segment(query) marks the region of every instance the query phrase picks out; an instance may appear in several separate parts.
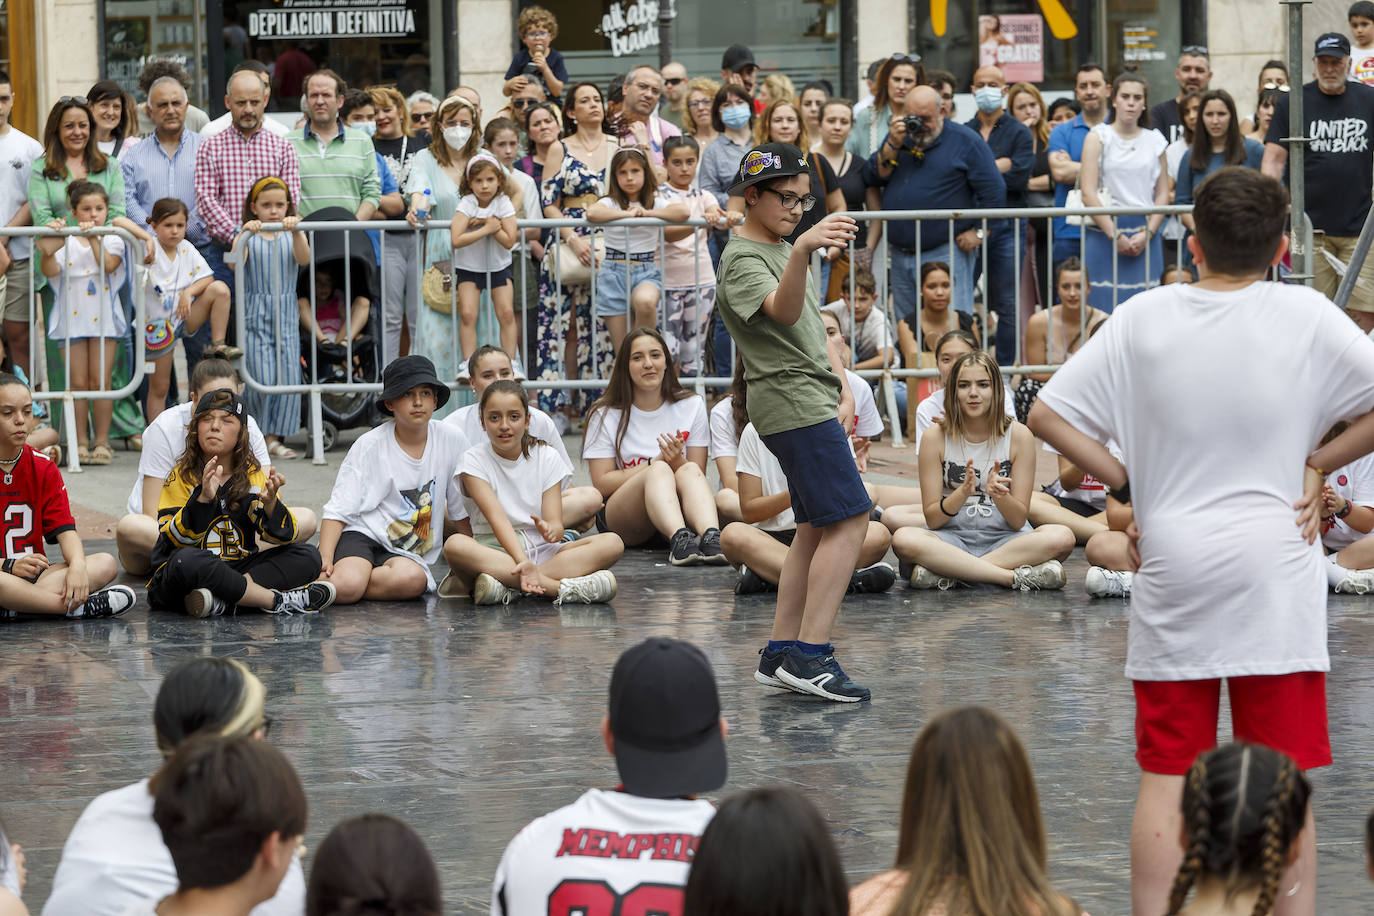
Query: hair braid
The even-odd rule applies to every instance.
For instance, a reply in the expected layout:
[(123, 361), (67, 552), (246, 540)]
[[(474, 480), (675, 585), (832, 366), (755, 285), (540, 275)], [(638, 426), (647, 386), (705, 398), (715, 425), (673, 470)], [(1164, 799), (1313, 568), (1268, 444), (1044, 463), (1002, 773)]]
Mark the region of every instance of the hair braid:
[(1165, 916), (1174, 916), (1182, 910), (1188, 893), (1197, 878), (1204, 870), (1211, 837), (1211, 800), (1208, 786), (1205, 760), (1199, 757), (1188, 772), (1186, 796), (1191, 803), (1185, 807), (1185, 821), (1189, 828), (1189, 843), (1170, 893), (1168, 910)]
[(1266, 801), (1261, 823), (1263, 831), (1261, 847), (1262, 867), (1261, 891), (1256, 901), (1252, 916), (1265, 916), (1273, 910), (1284, 868), (1284, 857), (1286, 851), (1284, 813), (1294, 792), (1297, 770), (1292, 760), (1285, 756), (1281, 761), (1278, 775)]

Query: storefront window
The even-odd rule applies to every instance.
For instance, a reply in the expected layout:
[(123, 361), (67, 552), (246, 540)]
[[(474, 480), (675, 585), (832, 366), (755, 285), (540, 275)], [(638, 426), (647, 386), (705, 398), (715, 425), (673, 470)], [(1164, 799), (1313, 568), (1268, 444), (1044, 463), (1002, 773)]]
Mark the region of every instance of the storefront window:
[[(840, 64), (838, 0), (780, 0), (774, 3), (743, 3), (738, 0), (678, 0), (671, 28), (671, 58), (683, 63), (690, 74), (719, 78), (721, 53), (729, 44), (742, 43), (751, 48), (762, 72), (784, 72), (799, 86), (815, 78), (827, 78), (837, 85)], [(658, 64), (660, 51), (658, 23), (659, 5), (655, 0), (594, 0), (589, 8), (600, 13), (590, 16), (587, 0), (544, 0), (539, 4), (550, 10), (559, 20), (559, 34), (552, 45), (564, 55), (572, 79), (587, 79), (602, 84), (638, 63)]]
[(171, 59), (182, 65), (192, 79), (191, 100), (202, 105), (206, 89), (203, 73), (204, 43), (200, 41), (201, 59), (197, 60), (197, 34), (204, 35), (204, 24), (196, 21), (193, 0), (106, 0), (104, 7), (104, 28), (105, 70), (103, 77), (116, 81), (140, 101), (146, 97), (138, 90), (138, 77), (148, 59)]

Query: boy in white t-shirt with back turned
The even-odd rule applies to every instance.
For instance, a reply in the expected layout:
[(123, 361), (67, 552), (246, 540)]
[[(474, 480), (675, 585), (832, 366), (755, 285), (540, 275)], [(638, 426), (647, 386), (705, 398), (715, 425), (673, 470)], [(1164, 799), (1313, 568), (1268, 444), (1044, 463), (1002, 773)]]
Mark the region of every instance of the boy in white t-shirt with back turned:
[[(1126, 670), (1136, 696), (1137, 759), (1142, 771), (1132, 830), (1132, 900), (1135, 913), (1163, 912), (1182, 856), (1179, 837), (1184, 776), (1198, 754), (1215, 746), (1221, 681), (1226, 680), (1236, 738), (1283, 750), (1304, 770), (1331, 763), (1325, 692), (1328, 669), (1325, 563), (1316, 539), (1325, 473), (1374, 448), (1374, 343), (1314, 289), (1264, 282), (1266, 271), (1284, 255), (1288, 194), (1278, 182), (1252, 169), (1231, 166), (1214, 173), (1199, 189), (1195, 203), (1196, 236), (1187, 241), (1202, 276), (1197, 285), (1171, 284), (1135, 296), (1046, 384), (1028, 418), (1032, 430), (1133, 508), (1138, 571), (1134, 575)], [(1297, 913), (1315, 912), (1315, 829), (1309, 813), (1296, 861), (1284, 875), (1278, 893)], [(1318, 449), (1316, 444), (1334, 422), (1360, 417), (1351, 430)], [(1109, 455), (1107, 441), (1119, 445), (1123, 461)]]
[(417, 598), (436, 587), (429, 566), (436, 561), (446, 537), (453, 532), (471, 533), (456, 469), (469, 444), (459, 428), (433, 419), (433, 414), (447, 402), (452, 392), (437, 378), (432, 361), (412, 354), (393, 361), (384, 369), (379, 408), (392, 419), (357, 438), (343, 461), (330, 498), (324, 507), (319, 542), (323, 578), (336, 586), (336, 604), (350, 604), (362, 600), (401, 600)]

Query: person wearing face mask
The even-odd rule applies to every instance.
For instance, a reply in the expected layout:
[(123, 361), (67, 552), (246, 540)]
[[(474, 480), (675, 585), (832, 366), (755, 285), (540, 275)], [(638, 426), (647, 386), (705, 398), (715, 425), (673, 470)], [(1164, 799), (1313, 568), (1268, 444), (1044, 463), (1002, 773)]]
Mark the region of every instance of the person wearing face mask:
[[(1029, 129), (1005, 110), (1006, 78), (997, 66), (984, 66), (975, 71), (971, 87), (979, 113), (965, 125), (979, 134), (990, 149), (1005, 185), (1007, 207), (1026, 206), (1026, 189), (1034, 159), (1034, 142)], [(1023, 260), (1026, 248), (1026, 220), (1004, 220), (990, 224), (985, 249), (979, 255), (988, 274), (987, 292), (989, 305), (997, 314), (995, 345), (997, 359), (1001, 365), (1017, 365), (1017, 283), (1016, 264)]]
[[(468, 161), (480, 148), (481, 136), (473, 130), (478, 118), (477, 108), (464, 97), (451, 96), (443, 100), (435, 114), (431, 144), (412, 158), (403, 191), (410, 207), (405, 218), (414, 226), (419, 227), (427, 221), (433, 226), (426, 234), (424, 268), (439, 265), (447, 270), (453, 256), (449, 226), (461, 196), (458, 189)], [(428, 307), (419, 307), (415, 330), (410, 337), (410, 352), (430, 357), (442, 379), (456, 379), (458, 369), (453, 351), (453, 318)], [(435, 416), (443, 416), (448, 412), (441, 408)]]
[[(345, 93), (343, 104), (340, 109), (340, 117), (347, 128), (359, 130), (373, 141), (373, 149), (380, 188), (379, 203), (371, 218), (375, 220), (398, 219), (405, 214), (405, 206), (397, 180), (384, 157), (376, 148), (377, 108), (370, 94), (364, 90), (350, 89)], [(374, 258), (380, 265), (381, 257), (381, 230), (369, 230), (367, 234), (374, 248)]]
[[(752, 98), (747, 90), (740, 85), (726, 84), (717, 92), (711, 108), (711, 122), (718, 134), (717, 138), (703, 149), (697, 175), (698, 186), (715, 197), (722, 212), (728, 208), (730, 187), (737, 181), (739, 164), (751, 146), (754, 117)], [(730, 375), (733, 371), (729, 336), (721, 319), (717, 313), (710, 329), (710, 349), (716, 375)], [(729, 228), (742, 220), (742, 214), (727, 214), (727, 223), (709, 232), (709, 247), (713, 268), (718, 266), (721, 254), (730, 237)]]

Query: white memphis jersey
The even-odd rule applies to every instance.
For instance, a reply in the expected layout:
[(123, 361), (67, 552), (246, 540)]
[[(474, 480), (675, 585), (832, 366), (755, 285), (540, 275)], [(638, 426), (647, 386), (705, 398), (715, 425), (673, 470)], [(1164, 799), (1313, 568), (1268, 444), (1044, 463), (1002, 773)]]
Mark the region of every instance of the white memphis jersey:
[(700, 836), (716, 809), (705, 800), (643, 798), (623, 792), (592, 789), (571, 804), (530, 822), (508, 845), (498, 867), (492, 889), (491, 916), (612, 916), (616, 914), (683, 915), (683, 892)]

